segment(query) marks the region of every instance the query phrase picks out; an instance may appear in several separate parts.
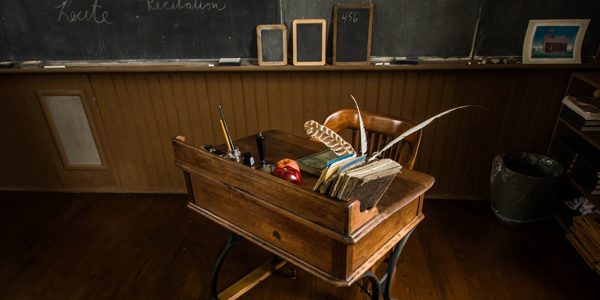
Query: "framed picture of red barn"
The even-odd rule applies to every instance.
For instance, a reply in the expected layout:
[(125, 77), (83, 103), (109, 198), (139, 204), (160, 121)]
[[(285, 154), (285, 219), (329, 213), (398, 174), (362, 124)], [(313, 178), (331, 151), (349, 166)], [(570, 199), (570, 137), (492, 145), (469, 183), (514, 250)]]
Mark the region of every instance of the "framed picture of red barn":
[(553, 63), (557, 64), (574, 63), (581, 63), (581, 47), (590, 19), (567, 19), (565, 20), (530, 20), (524, 40), (522, 57), (523, 63), (537, 63), (544, 64)]

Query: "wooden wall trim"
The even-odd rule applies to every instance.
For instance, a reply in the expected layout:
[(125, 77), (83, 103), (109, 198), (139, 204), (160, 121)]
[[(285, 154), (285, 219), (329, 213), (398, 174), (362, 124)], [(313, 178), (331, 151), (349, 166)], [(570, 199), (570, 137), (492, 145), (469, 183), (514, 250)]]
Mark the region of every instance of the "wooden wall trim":
[[(463, 110), (441, 119), (425, 129), (415, 169), (434, 175), (437, 182), (427, 197), (455, 199), (484, 199), (488, 197), (489, 174), (493, 157), (497, 154), (512, 151), (545, 152), (571, 70), (562, 69), (468, 70), (422, 70), (379, 72), (372, 71), (284, 72), (193, 72), (42, 74), (0, 74), (0, 138), (11, 142), (0, 148), (0, 188), (16, 187), (51, 190), (122, 191), (185, 191), (185, 183), (180, 171), (175, 168), (170, 141), (172, 136), (185, 135), (192, 144), (224, 144), (218, 124), (217, 105), (223, 105), (234, 138), (255, 134), (258, 130), (277, 129), (303, 136), (303, 123), (310, 119), (321, 121), (332, 111), (352, 105), (349, 95), (353, 93), (364, 110), (407, 117), (418, 122), (445, 109), (464, 104), (484, 105), (484, 110)], [(41, 111), (35, 91), (44, 89), (81, 89), (88, 95), (104, 151), (110, 163), (107, 170), (100, 173), (64, 170)]]
[(129, 73), (168, 72), (285, 72), (304, 72), (308, 71), (319, 72), (362, 71), (388, 72), (409, 71), (454, 71), (461, 70), (486, 71), (505, 70), (509, 71), (524, 70), (600, 70), (600, 63), (564, 64), (489, 64), (470, 63), (466, 60), (456, 61), (426, 62), (415, 65), (346, 65), (302, 66), (287, 65), (283, 66), (258, 66), (255, 62), (250, 63), (246, 62), (239, 66), (211, 66), (206, 62), (189, 62), (185, 63), (179, 62), (170, 63), (166, 62), (157, 63), (145, 62), (98, 63), (88, 62), (83, 63), (73, 62), (56, 62), (51, 64), (59, 65), (64, 64), (65, 68), (22, 68), (0, 69), (0, 74), (41, 74), (88, 73), (104, 73), (108, 72)]

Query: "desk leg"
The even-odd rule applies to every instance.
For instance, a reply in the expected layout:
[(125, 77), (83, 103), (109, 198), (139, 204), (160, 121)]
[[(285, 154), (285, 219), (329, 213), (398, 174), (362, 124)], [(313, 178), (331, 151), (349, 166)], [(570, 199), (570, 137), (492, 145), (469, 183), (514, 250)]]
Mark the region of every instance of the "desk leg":
[(394, 274), (396, 267), (397, 262), (399, 258), (400, 254), (408, 239), (413, 231), (411, 230), (403, 239), (399, 241), (393, 249), (392, 253), (389, 259), (386, 272), (383, 279), (384, 285), (383, 298), (386, 300), (391, 300), (390, 294), (390, 290), (392, 283), (392, 278)]
[(214, 300), (218, 300), (218, 296), (217, 287), (218, 278), (221, 266), (226, 256), (230, 250), (230, 249), (242, 238), (233, 232), (230, 236), (228, 241), (225, 246), (222, 250), (218, 258), (212, 273), (209, 299)]
[[(382, 288), (383, 290), (383, 300), (390, 300), (390, 290), (392, 283), (392, 278), (395, 271), (397, 262), (399, 258), (401, 252), (412, 232), (412, 230), (395, 245), (389, 258), (387, 261), (387, 266), (386, 273), (379, 279), (373, 272), (369, 271), (362, 275), (360, 279), (367, 279), (372, 287), (372, 291), (370, 294), (371, 300), (379, 300), (379, 296), (381, 293)], [(366, 290), (362, 286), (361, 287), (362, 290)]]
[(380, 281), (376, 274), (371, 271), (367, 271), (366, 273), (361, 276), (359, 280), (362, 279), (367, 279), (372, 287), (372, 291), (370, 292), (365, 288), (361, 285), (361, 291), (366, 293), (370, 296), (372, 300), (379, 300), (380, 289), (381, 289), (380, 285)]

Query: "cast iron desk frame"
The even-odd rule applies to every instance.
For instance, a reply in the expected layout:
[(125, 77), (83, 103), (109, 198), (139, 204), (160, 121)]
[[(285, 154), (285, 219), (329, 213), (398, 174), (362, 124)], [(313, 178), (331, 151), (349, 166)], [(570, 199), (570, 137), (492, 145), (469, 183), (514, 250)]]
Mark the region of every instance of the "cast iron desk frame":
[[(344, 261), (342, 266), (343, 274), (337, 268), (326, 272), (314, 268), (314, 262), (304, 260), (286, 251), (281, 252), (277, 245), (259, 238), (245, 228), (211, 212), (212, 207), (210, 201), (216, 200), (203, 193), (199, 196), (194, 194), (195, 187), (203, 186), (197, 189), (219, 196), (224, 193), (230, 196), (231, 191), (226, 190), (232, 188), (238, 194), (237, 187), (213, 179), (197, 170), (205, 168), (204, 163), (209, 163), (209, 168), (224, 164), (233, 167), (238, 165), (228, 162), (224, 162), (199, 152), (195, 147), (173, 140), (177, 165), (183, 169), (192, 200), (188, 206), (194, 210), (233, 232), (233, 233), (220, 255), (215, 266), (211, 282), (210, 297), (217, 300), (217, 284), (220, 267), (230, 249), (234, 246), (241, 236), (298, 267), (337, 286), (348, 286), (364, 278), (371, 284), (371, 299), (378, 299), (381, 293), (386, 300), (390, 298), (389, 293), (397, 260), (406, 241), (416, 226), (423, 218), (421, 211), (424, 192), (433, 185), (433, 178), (425, 174), (412, 171), (404, 171), (388, 190), (387, 205), (383, 204), (381, 211), (377, 209), (370, 213), (359, 213), (350, 211), (352, 218), (366, 216), (371, 219), (363, 220), (360, 226), (353, 229), (351, 223), (345, 223), (351, 235), (343, 235), (342, 243), (353, 247)], [(287, 148), (302, 148), (307, 141), (281, 132), (273, 131), (265, 133), (268, 139), (270, 134), (274, 141), (284, 144), (291, 139), (291, 143)], [(371, 270), (373, 265), (390, 250), (392, 250), (388, 261), (387, 272), (379, 279)], [(254, 183), (261, 184), (264, 179), (270, 184), (277, 185), (282, 183), (263, 173), (257, 172), (262, 176), (248, 175), (259, 179)], [(371, 245), (368, 239), (374, 236), (385, 238), (382, 244), (365, 248), (364, 245)], [(325, 234), (331, 237), (332, 233), (317, 228), (320, 232), (314, 232), (318, 235)], [(196, 205), (197, 196), (207, 202), (201, 202), (204, 207)], [(399, 221), (404, 223), (392, 228), (389, 223)], [(282, 158), (276, 154), (290, 156), (279, 153), (271, 153), (271, 158)], [(206, 184), (210, 185), (216, 183), (221, 184), (207, 189)], [(340, 206), (329, 200), (323, 199), (331, 205)], [(225, 205), (220, 202), (212, 202), (212, 205)], [(317, 251), (331, 251), (323, 248), (316, 248)], [(321, 254), (336, 256), (337, 252)], [(281, 149), (276, 149), (272, 152), (286, 152)], [(353, 260), (362, 254), (362, 260)], [(287, 215), (298, 221), (297, 216)], [(355, 248), (363, 241), (362, 248)], [(267, 149), (267, 160), (270, 153)], [(198, 175), (191, 179), (190, 175)], [(228, 180), (232, 178), (220, 176)], [(245, 144), (239, 140), (238, 144)], [(307, 196), (314, 197), (311, 193)], [(380, 232), (386, 232), (382, 236)]]
[[(372, 300), (378, 300), (382, 293), (384, 300), (391, 300), (390, 291), (393, 277), (398, 259), (405, 244), (412, 232), (412, 230), (395, 245), (388, 259), (386, 259), (387, 266), (386, 271), (380, 279), (373, 271), (366, 271), (359, 279), (367, 279), (371, 287), (371, 291), (361, 285), (361, 290), (369, 295)], [(219, 300), (219, 293), (217, 289), (218, 279), (222, 264), (230, 250), (243, 238), (232, 232), (227, 242), (221, 251), (215, 264), (213, 271), (211, 275), (211, 279), (209, 299), (214, 300)], [(274, 256), (273, 263), (281, 258)]]

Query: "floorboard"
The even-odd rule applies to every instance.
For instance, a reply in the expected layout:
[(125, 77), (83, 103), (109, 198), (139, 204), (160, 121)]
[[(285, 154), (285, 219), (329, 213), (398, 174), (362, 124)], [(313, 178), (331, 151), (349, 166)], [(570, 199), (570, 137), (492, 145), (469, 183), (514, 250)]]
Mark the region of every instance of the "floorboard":
[[(206, 299), (212, 268), (220, 249), (227, 241), (228, 231), (187, 209), (184, 195), (73, 194), (18, 192), (0, 192), (0, 299)], [(399, 299), (600, 299), (600, 277), (588, 268), (565, 238), (559, 225), (552, 220), (521, 226), (507, 226), (496, 220), (485, 201), (439, 201), (430, 200), (425, 203), (424, 211), (426, 217), (409, 240), (399, 261), (392, 295)], [(356, 286), (340, 290), (299, 270), (295, 281), (289, 278), (290, 269), (286, 266), (277, 274), (272, 276), (245, 295), (242, 299), (368, 299)], [(220, 289), (234, 282), (269, 258), (269, 254), (243, 240), (230, 254), (221, 272)]]

